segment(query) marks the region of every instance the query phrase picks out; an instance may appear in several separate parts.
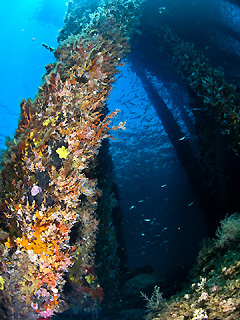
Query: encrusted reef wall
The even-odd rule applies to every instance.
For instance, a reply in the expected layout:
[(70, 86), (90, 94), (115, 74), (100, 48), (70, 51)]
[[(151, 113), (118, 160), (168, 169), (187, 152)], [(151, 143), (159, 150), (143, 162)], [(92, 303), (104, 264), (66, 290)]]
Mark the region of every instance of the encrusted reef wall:
[[(47, 66), (43, 81), (34, 100), (23, 100), (21, 104), (21, 113), (18, 127), (13, 140), (9, 142), (7, 151), (3, 154), (0, 180), (1, 184), (1, 225), (0, 236), (1, 274), (0, 278), (1, 312), (1, 319), (33, 319), (48, 318), (56, 312), (62, 312), (70, 306), (73, 311), (97, 315), (100, 303), (103, 297), (103, 291), (97, 279), (94, 266), (96, 237), (99, 221), (96, 212), (98, 199), (101, 195), (95, 173), (99, 149), (104, 138), (109, 137), (109, 130), (125, 129), (123, 122), (116, 127), (110, 127), (111, 118), (117, 116), (117, 111), (106, 115), (105, 104), (122, 60), (129, 50), (128, 35), (135, 25), (134, 10), (138, 13), (140, 1), (105, 1), (84, 23), (75, 22), (74, 32), (71, 32), (71, 22), (60, 34), (59, 39), (64, 40), (54, 51), (56, 62)], [(66, 21), (70, 21), (69, 15), (80, 13), (77, 2), (70, 2)], [(123, 17), (131, 5), (131, 21)], [(71, 299), (63, 295), (63, 287), (67, 280), (65, 292), (70, 294)]]
[(171, 60), (176, 66), (181, 75), (185, 78), (191, 88), (203, 102), (202, 109), (213, 119), (217, 120), (222, 129), (229, 137), (230, 144), (234, 151), (238, 154), (240, 153), (239, 145), (240, 135), (240, 122), (238, 106), (239, 106), (240, 97), (234, 86), (225, 82), (223, 70), (212, 68), (207, 58), (201, 53), (194, 49), (193, 45), (183, 41), (170, 27), (166, 26), (162, 31), (160, 39), (162, 40), (161, 44), (164, 46)]
[(193, 45), (181, 39), (175, 31), (166, 25), (160, 32), (158, 40), (159, 46), (163, 47), (169, 57), (169, 59), (189, 86), (189, 91), (192, 98), (192, 109), (195, 119), (195, 124), (200, 154), (202, 195), (201, 205), (205, 211), (211, 231), (215, 231), (217, 222), (225, 216), (227, 211), (230, 214), (238, 210), (239, 204), (238, 197), (236, 193), (239, 183), (239, 177), (234, 167), (239, 165), (239, 156), (240, 124), (239, 109), (240, 95), (235, 86), (229, 83), (225, 79), (223, 69), (212, 67), (210, 62), (203, 53), (196, 50)]
[(239, 320), (240, 304), (239, 291), (240, 287), (239, 278), (240, 264), (239, 260), (240, 254), (240, 215), (234, 214), (229, 217), (221, 221), (221, 224), (216, 233), (215, 238), (207, 241), (200, 252), (196, 264), (191, 273), (191, 279), (181, 292), (180, 292), (166, 301), (162, 295), (159, 287), (155, 287), (152, 297), (143, 296), (147, 301), (147, 306), (149, 313), (146, 315), (145, 320), (200, 320), (208, 319), (209, 320), (226, 319)]
[[(60, 31), (58, 37), (58, 41), (62, 41), (67, 39), (70, 34), (75, 35), (79, 34), (83, 30), (88, 30), (90, 36), (96, 32), (100, 32), (96, 27), (100, 26), (101, 22), (100, 13), (108, 12), (110, 14), (116, 19), (117, 23), (117, 27), (120, 31), (126, 35), (128, 39), (133, 35), (140, 23), (140, 18), (142, 14), (142, 5), (146, 0), (90, 0), (92, 1), (84, 0), (75, 0), (69, 2), (68, 6), (68, 10), (64, 20), (64, 25)], [(90, 21), (96, 20), (97, 16), (99, 18), (98, 25), (93, 25)]]

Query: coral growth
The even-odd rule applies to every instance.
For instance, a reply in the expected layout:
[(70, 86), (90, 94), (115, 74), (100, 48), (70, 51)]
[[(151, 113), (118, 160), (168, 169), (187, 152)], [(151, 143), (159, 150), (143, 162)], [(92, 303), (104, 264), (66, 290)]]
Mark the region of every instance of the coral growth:
[(217, 238), (218, 244), (221, 247), (230, 243), (239, 241), (240, 237), (240, 215), (235, 213), (221, 221), (221, 225), (218, 229), (216, 234)]
[(211, 117), (216, 119), (221, 126), (222, 130), (230, 137), (231, 147), (239, 154), (240, 127), (239, 104), (240, 97), (234, 86), (226, 82), (224, 78), (224, 74), (222, 70), (212, 68), (207, 58), (201, 53), (194, 49), (190, 43), (185, 42), (167, 26), (160, 35), (162, 35), (161, 39), (171, 59), (172, 62), (176, 65), (178, 70), (187, 81), (192, 89), (203, 102), (203, 111), (207, 112)]
[(155, 285), (154, 290), (152, 296), (149, 298), (145, 293), (141, 292), (140, 292), (142, 296), (146, 301), (146, 307), (149, 313), (150, 312), (158, 312), (162, 310), (166, 305), (166, 300), (164, 300), (162, 292), (160, 291), (160, 287), (156, 286)]
[(87, 30), (92, 34), (99, 30), (95, 29), (97, 24), (92, 25), (92, 21), (98, 21), (101, 25), (102, 14), (106, 12), (114, 18), (117, 24), (117, 28), (124, 34), (128, 37), (132, 35), (136, 30), (137, 27), (140, 23), (140, 19), (142, 11), (142, 5), (145, 0), (100, 0), (101, 6), (98, 0), (92, 0), (91, 3), (87, 0), (74, 0), (69, 4), (67, 13), (64, 20), (64, 24), (63, 28), (59, 31), (58, 41), (62, 41), (67, 39), (70, 34), (76, 35), (82, 32), (82, 30)]
[[(240, 285), (239, 281), (240, 263), (240, 248), (239, 239), (235, 234), (232, 239), (232, 231), (229, 226), (239, 223), (237, 214), (225, 219), (221, 222), (221, 227), (216, 234), (216, 239), (209, 240), (200, 252), (198, 257), (198, 261), (191, 273), (192, 277), (190, 286), (174, 296), (167, 301), (160, 312), (149, 312), (146, 319), (163, 320), (169, 320), (173, 319), (180, 320), (202, 320), (206, 319), (210, 320), (223, 319), (239, 320), (240, 301), (239, 294)], [(221, 246), (218, 245), (221, 240)]]
[[(3, 296), (9, 317), (26, 319), (48, 318), (55, 312), (64, 310), (68, 307), (61, 294), (65, 280), (64, 273), (72, 267), (68, 280), (77, 287), (77, 301), (85, 310), (92, 309), (101, 302), (103, 295), (94, 272), (94, 250), (98, 220), (96, 215), (97, 199), (101, 193), (97, 186), (97, 182), (92, 172), (96, 165), (96, 159), (103, 139), (109, 136), (109, 130), (124, 129), (124, 122), (116, 127), (110, 127), (111, 118), (116, 117), (117, 111), (104, 116), (105, 103), (122, 59), (128, 50), (128, 43), (116, 26), (115, 18), (110, 14), (101, 14), (101, 24), (97, 23), (99, 33), (91, 37), (86, 30), (77, 36), (71, 36), (55, 50), (56, 62), (49, 67), (38, 93), (33, 101), (23, 100), (21, 104), (21, 115), (13, 143), (9, 147), (5, 155), (3, 167), (1, 172), (5, 190), (1, 205), (2, 211), (5, 216), (4, 227), (9, 234), (2, 251), (1, 262), (1, 285), (4, 285)], [(77, 226), (77, 236), (73, 237), (71, 233), (73, 226)], [(91, 26), (96, 22), (92, 21)]]

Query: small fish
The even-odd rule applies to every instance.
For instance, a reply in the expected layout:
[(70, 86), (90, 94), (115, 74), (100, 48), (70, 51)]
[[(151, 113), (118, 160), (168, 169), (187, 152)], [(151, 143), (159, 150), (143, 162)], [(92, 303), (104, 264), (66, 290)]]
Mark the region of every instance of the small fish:
[(164, 184), (160, 187), (163, 188), (167, 186), (167, 184)]
[(148, 118), (148, 122), (149, 122), (156, 117), (155, 116), (155, 115), (149, 119)]
[(145, 234), (143, 233), (140, 235), (145, 236)]
[(160, 15), (162, 13), (167, 9), (164, 7), (159, 7), (159, 11)]
[(144, 221), (148, 222), (152, 221), (149, 219), (144, 219)]
[(144, 112), (143, 114), (146, 114), (147, 110), (148, 112), (148, 107), (147, 107)]
[(137, 202), (141, 203), (145, 201), (144, 200), (140, 200)]
[(144, 119), (145, 121), (146, 117), (145, 115), (141, 120), (140, 122), (142, 123), (143, 121)]
[(169, 228), (166, 227), (162, 229), (162, 233), (163, 232)]
[(130, 101), (128, 103), (134, 106), (137, 106), (135, 104)]
[(188, 204), (188, 207), (192, 206), (194, 203), (195, 202), (192, 202)]
[(130, 211), (131, 210), (136, 207), (134, 205), (130, 207)]
[(180, 141), (184, 140), (185, 139), (187, 138), (184, 136), (183, 137), (178, 139)]

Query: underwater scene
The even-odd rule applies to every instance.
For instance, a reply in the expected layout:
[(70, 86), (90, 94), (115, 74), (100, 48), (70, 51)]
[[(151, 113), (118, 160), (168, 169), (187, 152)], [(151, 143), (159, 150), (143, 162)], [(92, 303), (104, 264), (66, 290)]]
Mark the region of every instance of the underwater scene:
[(2, 38), (0, 87), (0, 320), (213, 320), (240, 320), (240, 46), (240, 0), (78, 0), (18, 0), (12, 1), (2, 0), (0, 39)]

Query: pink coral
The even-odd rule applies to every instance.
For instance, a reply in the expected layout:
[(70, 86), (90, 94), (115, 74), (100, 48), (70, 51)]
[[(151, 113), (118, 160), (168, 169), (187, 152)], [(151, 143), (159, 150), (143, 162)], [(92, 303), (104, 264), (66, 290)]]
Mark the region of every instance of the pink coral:
[(44, 319), (48, 318), (53, 315), (53, 310), (51, 309), (47, 309), (46, 311), (42, 311), (40, 312), (40, 316), (44, 318)]
[(37, 194), (41, 192), (42, 188), (41, 190), (41, 187), (34, 185), (31, 190), (31, 194), (32, 196), (36, 196)]

